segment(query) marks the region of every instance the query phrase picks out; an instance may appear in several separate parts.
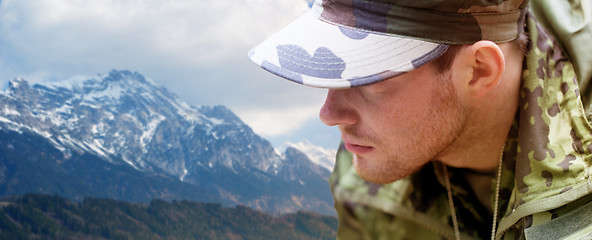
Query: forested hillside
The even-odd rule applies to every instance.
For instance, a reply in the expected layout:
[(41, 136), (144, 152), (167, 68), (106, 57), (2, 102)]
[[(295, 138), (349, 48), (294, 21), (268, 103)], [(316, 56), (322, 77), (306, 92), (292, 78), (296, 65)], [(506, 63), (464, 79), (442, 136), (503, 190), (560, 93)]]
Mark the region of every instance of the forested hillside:
[(116, 200), (88, 198), (81, 202), (77, 203), (58, 196), (40, 195), (27, 195), (11, 199), (3, 199), (0, 203), (0, 239), (6, 240), (11, 239), (283, 239), (334, 239), (337, 222), (336, 218), (305, 212), (273, 216), (246, 207), (224, 208), (220, 204), (200, 203), (188, 201), (168, 201), (155, 200), (148, 204), (130, 203)]

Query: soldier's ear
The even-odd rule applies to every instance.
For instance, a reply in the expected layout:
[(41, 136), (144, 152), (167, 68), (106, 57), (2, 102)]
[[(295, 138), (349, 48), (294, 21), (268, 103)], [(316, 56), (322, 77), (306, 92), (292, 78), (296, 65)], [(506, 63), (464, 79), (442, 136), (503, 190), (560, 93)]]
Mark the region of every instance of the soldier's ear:
[(500, 82), (505, 69), (505, 60), (503, 52), (498, 45), (490, 41), (480, 41), (469, 46), (459, 53), (463, 63), (461, 65), (464, 72), (463, 76), (465, 76), (464, 86), (468, 91), (469, 97), (479, 97), (483, 96), (491, 90), (495, 88)]

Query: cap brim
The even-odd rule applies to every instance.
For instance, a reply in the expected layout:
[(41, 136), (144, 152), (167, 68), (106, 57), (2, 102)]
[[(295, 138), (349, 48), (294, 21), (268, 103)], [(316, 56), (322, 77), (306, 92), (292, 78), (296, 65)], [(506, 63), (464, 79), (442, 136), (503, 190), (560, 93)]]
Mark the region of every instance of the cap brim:
[(443, 54), (449, 45), (429, 42), (408, 38), (366, 31), (332, 24), (319, 19), (313, 11), (309, 11), (286, 27), (250, 51), (249, 56), (252, 61), (266, 70), (279, 76), (298, 83), (314, 87), (327, 88), (346, 88), (365, 85), (384, 80), (418, 68)]

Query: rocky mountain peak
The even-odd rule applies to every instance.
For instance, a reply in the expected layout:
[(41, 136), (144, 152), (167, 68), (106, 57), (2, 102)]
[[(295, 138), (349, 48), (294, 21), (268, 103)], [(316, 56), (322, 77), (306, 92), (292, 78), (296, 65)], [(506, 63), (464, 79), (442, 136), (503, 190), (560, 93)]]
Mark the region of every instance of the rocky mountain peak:
[[(0, 94), (0, 131), (31, 132), (45, 139), (63, 154), (64, 158), (56, 162), (67, 162), (69, 158), (85, 154), (95, 156), (109, 163), (129, 166), (142, 174), (158, 174), (186, 183), (204, 187), (229, 197), (235, 203), (250, 204), (249, 201), (270, 203), (259, 195), (271, 191), (260, 188), (271, 181), (277, 185), (268, 186), (276, 191), (276, 197), (290, 195), (284, 191), (285, 185), (294, 187), (321, 185), (317, 182), (326, 182), (328, 171), (311, 162), (306, 156), (295, 149), (289, 149), (283, 158), (277, 154), (269, 142), (259, 136), (226, 106), (204, 106), (192, 107), (168, 90), (138, 73), (126, 70), (120, 71), (115, 70), (106, 75), (74, 77), (61, 82), (37, 83), (32, 86), (24, 79), (11, 80), (8, 90)], [(308, 194), (303, 188), (295, 192), (303, 196)], [(282, 201), (291, 201), (292, 197), (286, 196)], [(236, 188), (245, 183), (250, 187)]]

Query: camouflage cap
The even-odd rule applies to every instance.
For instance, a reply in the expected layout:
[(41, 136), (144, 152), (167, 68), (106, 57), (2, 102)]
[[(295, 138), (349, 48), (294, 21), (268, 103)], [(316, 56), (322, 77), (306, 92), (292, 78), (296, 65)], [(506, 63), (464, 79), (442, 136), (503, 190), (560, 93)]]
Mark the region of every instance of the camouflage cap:
[(482, 40), (488, 40), (499, 43), (514, 40), (523, 31), (524, 17), (526, 13), (528, 0), (329, 0), (316, 0), (311, 10), (271, 37), (250, 51), (249, 56), (252, 61), (268, 71), (292, 81), (309, 86), (327, 88), (345, 88), (365, 85), (390, 78), (415, 69), (442, 55), (450, 44), (469, 44)]

